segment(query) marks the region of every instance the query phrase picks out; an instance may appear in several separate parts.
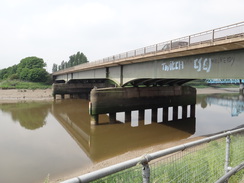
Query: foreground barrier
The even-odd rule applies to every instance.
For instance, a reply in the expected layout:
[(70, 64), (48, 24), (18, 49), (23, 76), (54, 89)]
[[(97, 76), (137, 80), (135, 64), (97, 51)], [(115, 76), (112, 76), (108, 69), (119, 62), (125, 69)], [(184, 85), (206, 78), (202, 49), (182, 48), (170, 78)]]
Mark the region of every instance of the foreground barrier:
[(62, 183), (79, 183), (95, 181), (96, 182), (141, 182), (145, 183), (154, 182), (205, 182), (223, 182), (228, 179), (233, 182), (241, 182), (244, 178), (243, 166), (244, 158), (244, 128), (241, 128), (219, 134), (181, 145), (153, 153), (124, 162), (74, 178), (65, 181)]

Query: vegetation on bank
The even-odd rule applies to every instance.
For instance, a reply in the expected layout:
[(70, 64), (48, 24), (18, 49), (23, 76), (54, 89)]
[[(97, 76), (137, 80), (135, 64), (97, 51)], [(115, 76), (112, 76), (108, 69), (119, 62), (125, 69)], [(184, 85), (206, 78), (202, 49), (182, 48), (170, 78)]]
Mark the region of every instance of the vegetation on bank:
[(205, 79), (200, 79), (202, 80), (194, 80), (187, 83), (184, 85), (191, 86), (197, 88), (206, 88), (210, 87), (217, 88), (238, 88), (239, 86), (239, 84), (210, 84), (205, 81)]
[[(176, 155), (176, 154), (172, 157), (164, 158), (155, 162), (150, 165), (151, 171), (151, 182), (159, 182), (163, 183), (172, 182), (203, 182), (201, 183), (209, 182), (213, 182), (220, 178), (224, 175), (225, 159), (225, 153), (226, 143), (224, 139), (212, 141), (202, 146), (198, 146), (198, 148), (191, 150), (183, 155)], [(101, 182), (105, 183), (116, 182), (143, 182), (142, 177), (141, 166), (138, 162), (137, 166), (111, 175), (97, 180), (92, 182)], [(239, 165), (244, 157), (243, 153), (244, 149), (243, 143), (244, 137), (242, 132), (242, 134), (231, 136), (230, 166), (233, 167)], [(229, 180), (230, 183), (234, 183), (243, 181), (244, 176), (243, 169), (232, 176)]]
[(43, 60), (42, 58), (34, 57), (27, 57), (23, 59), (22, 59), (19, 64), (0, 70), (0, 79), (3, 80), (15, 80), (17, 79), (25, 81), (36, 82), (41, 82), (46, 83), (50, 81), (50, 77), (49, 73), (45, 70), (46, 64)]
[(54, 72), (65, 69), (71, 67), (85, 63), (89, 62), (88, 61), (86, 56), (81, 52), (77, 52), (77, 53), (72, 55), (69, 57), (69, 61), (62, 61), (60, 65), (54, 64), (53, 63), (52, 72)]
[(33, 89), (31, 90), (38, 89), (46, 89), (51, 88), (51, 84), (47, 83), (37, 82), (33, 82), (17, 80), (2, 80), (4, 81), (0, 81), (0, 89)]
[[(0, 89), (42, 89), (51, 88), (52, 80), (52, 79), (51, 75), (45, 70), (46, 64), (42, 58), (39, 58), (35, 56), (30, 56), (32, 57), (27, 57), (21, 60), (19, 64), (8, 67), (9, 68), (0, 69)], [(68, 61), (67, 62), (63, 61), (62, 60), (61, 65), (53, 64), (53, 72), (70, 67), (84, 63), (88, 62), (87, 57), (81, 52), (77, 52), (77, 53), (70, 56)]]
[(42, 58), (34, 57), (27, 57), (23, 59), (22, 59), (19, 64), (0, 70), (0, 89), (46, 89), (51, 87), (52, 80), (50, 74), (45, 70), (46, 64), (43, 60)]

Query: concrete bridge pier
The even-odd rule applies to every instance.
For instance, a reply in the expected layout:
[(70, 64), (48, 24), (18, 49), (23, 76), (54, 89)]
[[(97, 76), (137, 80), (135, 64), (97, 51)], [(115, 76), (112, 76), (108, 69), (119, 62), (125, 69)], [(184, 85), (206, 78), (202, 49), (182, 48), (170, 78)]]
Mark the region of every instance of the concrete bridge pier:
[(242, 94), (244, 93), (244, 86), (241, 79), (240, 78), (240, 82), (239, 93)]
[(111, 124), (114, 124), (116, 121), (116, 113), (109, 113), (109, 120)]
[(196, 111), (195, 104), (194, 105), (190, 105), (191, 109), (190, 107), (190, 116), (191, 118), (195, 118), (196, 113), (194, 112)]
[(138, 119), (143, 120), (145, 116), (145, 109), (152, 109), (152, 117), (151, 121), (157, 122), (158, 108), (163, 108), (163, 122), (169, 122), (169, 107), (173, 107), (173, 113), (172, 120), (178, 120), (179, 112), (178, 106), (182, 106), (182, 119), (187, 119), (187, 106), (191, 105), (191, 113), (190, 117), (195, 117), (194, 109), (196, 102), (196, 89), (188, 86), (164, 86), (162, 87), (149, 87), (133, 88), (135, 87), (127, 88), (108, 88), (100, 89), (94, 88), (91, 92), (89, 111), (92, 118), (92, 125), (99, 124), (99, 115), (109, 113), (110, 124), (116, 122), (116, 112), (125, 112), (125, 122), (131, 121), (131, 112), (136, 110), (139, 112)]
[(93, 114), (95, 115), (91, 115), (91, 125), (98, 125), (99, 117), (99, 115), (97, 114)]
[(168, 107), (164, 107), (166, 108), (163, 108), (163, 122), (168, 122), (169, 117), (168, 116), (169, 112)]
[(131, 122), (131, 111), (125, 111), (125, 124), (127, 122)]
[(152, 111), (152, 122), (156, 122), (157, 123), (158, 109), (157, 108), (153, 108)]

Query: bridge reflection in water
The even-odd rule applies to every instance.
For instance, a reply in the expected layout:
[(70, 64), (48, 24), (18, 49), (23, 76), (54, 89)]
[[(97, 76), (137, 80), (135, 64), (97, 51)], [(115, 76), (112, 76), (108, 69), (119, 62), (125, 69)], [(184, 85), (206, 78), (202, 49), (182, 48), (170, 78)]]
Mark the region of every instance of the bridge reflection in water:
[(202, 108), (206, 108), (208, 104), (209, 105), (215, 105), (225, 107), (229, 110), (232, 117), (233, 117), (237, 116), (243, 112), (244, 112), (244, 94), (240, 93), (234, 93), (230, 94), (214, 94), (206, 96), (204, 95), (199, 96), (198, 99), (197, 103), (201, 103)]
[(172, 143), (189, 137), (195, 133), (195, 112), (193, 117), (190, 113), (190, 107), (186, 115), (186, 118), (182, 119), (182, 110), (179, 110), (177, 120), (173, 120), (173, 108), (169, 108), (168, 113), (169, 118), (167, 122), (163, 121), (163, 109), (158, 107), (157, 116), (155, 117), (151, 109), (145, 109), (143, 113), (145, 115), (139, 115), (139, 111), (135, 110), (131, 112), (131, 123), (125, 122), (125, 118), (123, 112), (117, 113), (116, 122), (110, 123), (110, 117), (105, 114), (101, 114), (99, 118), (99, 125), (91, 125), (91, 117), (88, 112), (89, 101), (82, 99), (78, 100), (66, 100), (54, 101), (51, 112), (89, 157), (94, 162), (100, 161), (120, 154), (140, 148), (149, 147), (152, 145)]
[(206, 98), (207, 103), (211, 105), (212, 104), (221, 106), (226, 107), (231, 109), (231, 116), (237, 116), (244, 111), (244, 100), (243, 95), (238, 95), (240, 96), (227, 96), (223, 97), (219, 96), (210, 96)]

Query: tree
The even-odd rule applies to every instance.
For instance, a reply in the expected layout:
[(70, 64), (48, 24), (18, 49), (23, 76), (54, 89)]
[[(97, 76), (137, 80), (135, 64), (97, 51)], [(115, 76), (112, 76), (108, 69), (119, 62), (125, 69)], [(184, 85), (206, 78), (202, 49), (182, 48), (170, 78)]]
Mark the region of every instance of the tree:
[(21, 69), (21, 73), (20, 71), (18, 75), (21, 80), (23, 80), (28, 81), (29, 79), (29, 75), (28, 77), (29, 71), (31, 69), (26, 68), (22, 68), (24, 69)]
[(58, 70), (58, 65), (54, 63), (52, 68), (52, 72), (57, 72)]
[(34, 56), (32, 57), (27, 57), (21, 60), (19, 64), (18, 63), (18, 68), (26, 68), (31, 69), (38, 68), (42, 68), (46, 67), (46, 63), (44, 62), (42, 58), (34, 57)]
[[(48, 73), (44, 68), (46, 65), (42, 58), (34, 57), (35, 56), (31, 57), (27, 57), (21, 60), (19, 64), (11, 67), (5, 68), (7, 69), (0, 70), (0, 79), (19, 79), (27, 81), (40, 82), (50, 82), (50, 77)], [(57, 64), (56, 67), (57, 69)]]
[(55, 72), (59, 70), (61, 70), (71, 67), (81, 64), (86, 63), (88, 62), (87, 57), (81, 52), (76, 52), (78, 53), (74, 54), (69, 57), (69, 61), (65, 62), (67, 61), (62, 61), (60, 65), (54, 64), (53, 65), (53, 70), (51, 71)]
[(34, 57), (35, 56), (31, 57), (27, 57), (21, 60), (19, 64), (18, 63), (17, 73), (20, 79), (28, 81), (39, 82), (44, 82), (46, 81), (48, 77), (48, 73), (47, 72), (44, 68), (46, 65), (42, 58)]
[(46, 82), (48, 78), (48, 74), (46, 70), (41, 68), (33, 68), (35, 69), (30, 69), (28, 75), (28, 80), (34, 82)]

